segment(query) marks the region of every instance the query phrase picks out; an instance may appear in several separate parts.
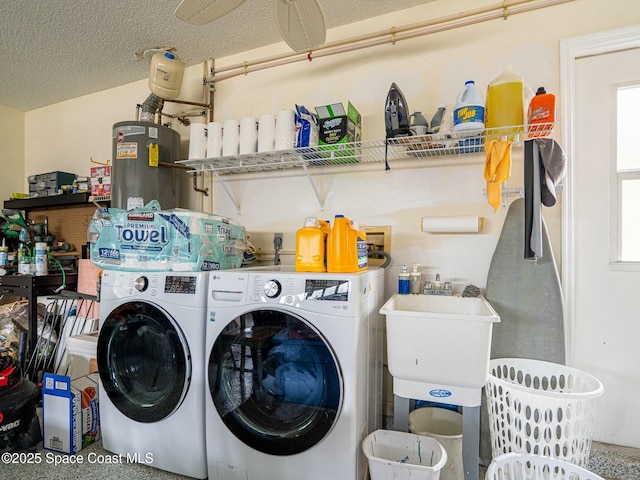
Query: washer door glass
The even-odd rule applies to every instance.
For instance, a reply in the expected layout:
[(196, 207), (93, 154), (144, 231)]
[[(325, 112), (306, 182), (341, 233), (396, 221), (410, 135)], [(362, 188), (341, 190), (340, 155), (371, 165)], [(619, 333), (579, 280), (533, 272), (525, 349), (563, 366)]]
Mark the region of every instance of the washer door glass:
[(216, 340), (210, 354), (208, 369), (209, 388), (216, 408), (226, 426), (243, 442), (254, 449), (271, 455), (291, 455), (305, 451), (321, 441), (329, 432), (337, 419), (342, 404), (343, 388), (339, 365), (331, 348), (319, 332), (303, 319), (288, 313), (272, 310), (256, 310), (238, 317), (227, 325)]
[(122, 305), (112, 311), (105, 320), (99, 334), (97, 349), (99, 372), (104, 391), (117, 409), (131, 420), (147, 423), (156, 422), (170, 415), (178, 408), (187, 392), (190, 380), (191, 369), (189, 352), (187, 344), (182, 333), (166, 313), (153, 305), (143, 302), (130, 302)]

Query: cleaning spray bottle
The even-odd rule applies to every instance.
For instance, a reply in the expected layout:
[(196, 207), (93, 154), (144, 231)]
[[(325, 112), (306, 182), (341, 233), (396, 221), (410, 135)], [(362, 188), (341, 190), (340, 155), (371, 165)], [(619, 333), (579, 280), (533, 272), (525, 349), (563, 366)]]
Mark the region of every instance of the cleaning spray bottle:
[(398, 279), (398, 294), (410, 294), (410, 274), (407, 265), (403, 263), (402, 270), (399, 274)]
[(431, 122), (431, 134), (435, 134), (439, 133), (442, 122), (443, 124), (444, 115), (446, 110), (446, 106), (441, 104), (433, 116)]
[(411, 294), (418, 294), (422, 293), (421, 288), (422, 283), (421, 278), (421, 272), (418, 270), (419, 264), (413, 264), (412, 271), (410, 275), (410, 290)]
[(30, 253), (27, 245), (20, 243), (18, 251), (18, 273), (25, 275), (32, 273), (31, 270), (31, 264)]
[(8, 263), (8, 247), (7, 247), (5, 242), (5, 238), (2, 239), (2, 244), (0, 248), (0, 267), (5, 267)]
[(48, 255), (47, 244), (44, 242), (37, 242), (35, 245), (35, 272), (36, 276), (46, 276), (48, 273)]
[[(529, 133), (528, 138), (533, 138), (547, 136), (549, 135), (555, 121), (555, 97), (552, 93), (547, 93), (544, 87), (539, 87), (534, 97), (531, 98), (528, 108), (527, 116), (528, 130)], [(538, 133), (531, 133), (533, 132), (540, 132)]]

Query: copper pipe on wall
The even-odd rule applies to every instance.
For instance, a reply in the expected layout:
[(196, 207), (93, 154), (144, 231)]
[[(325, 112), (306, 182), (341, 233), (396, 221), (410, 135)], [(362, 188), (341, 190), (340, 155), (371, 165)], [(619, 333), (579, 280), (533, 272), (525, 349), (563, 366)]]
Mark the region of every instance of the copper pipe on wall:
[[(209, 194), (209, 189), (207, 188), (202, 189), (198, 187), (197, 182), (197, 177), (200, 172), (193, 172), (193, 187), (194, 191), (201, 193), (206, 196), (210, 195)], [(165, 162), (159, 162), (158, 165), (164, 167), (168, 168), (172, 168), (186, 170), (191, 170), (191, 168), (185, 165)]]
[(289, 52), (260, 59), (222, 67), (215, 72), (207, 81), (211, 83), (224, 80), (256, 71), (301, 61), (309, 61), (316, 58), (357, 50), (389, 43), (394, 44), (398, 41), (427, 35), (500, 18), (505, 19), (509, 16), (536, 10), (574, 1), (575, 0), (510, 0), (505, 16), (505, 6), (504, 2), (420, 23), (397, 27), (371, 34), (363, 35), (326, 44), (306, 53)]

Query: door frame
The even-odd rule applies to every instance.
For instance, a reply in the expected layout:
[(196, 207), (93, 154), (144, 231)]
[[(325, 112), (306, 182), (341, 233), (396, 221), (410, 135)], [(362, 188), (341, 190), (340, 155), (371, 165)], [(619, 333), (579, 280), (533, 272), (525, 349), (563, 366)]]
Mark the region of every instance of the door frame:
[(574, 177), (576, 161), (575, 154), (575, 131), (574, 116), (576, 99), (575, 78), (575, 65), (577, 60), (581, 58), (635, 48), (640, 48), (640, 25), (627, 27), (561, 40), (560, 45), (560, 64), (562, 129), (567, 160), (567, 173), (564, 186), (562, 220), (562, 276), (563, 294), (565, 303), (564, 314), (565, 340), (567, 364), (574, 364), (573, 349), (575, 342), (575, 260)]

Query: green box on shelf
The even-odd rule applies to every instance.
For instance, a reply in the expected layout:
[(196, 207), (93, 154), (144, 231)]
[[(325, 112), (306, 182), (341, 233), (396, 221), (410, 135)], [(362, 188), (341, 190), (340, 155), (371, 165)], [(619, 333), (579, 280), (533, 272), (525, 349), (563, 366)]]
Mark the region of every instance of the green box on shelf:
[(346, 113), (342, 103), (320, 106), (315, 108), (320, 124), (318, 149), (323, 157), (332, 158), (331, 163), (352, 163), (359, 162), (361, 133), (361, 115), (349, 101)]

